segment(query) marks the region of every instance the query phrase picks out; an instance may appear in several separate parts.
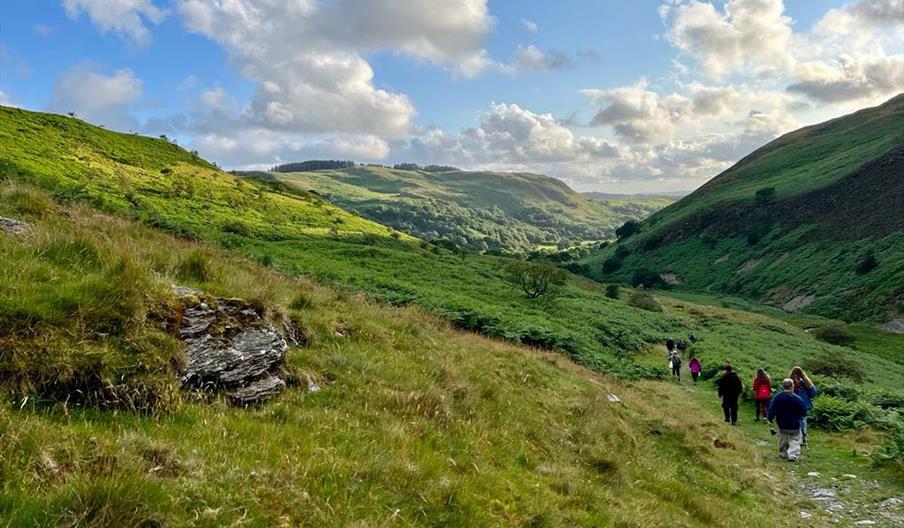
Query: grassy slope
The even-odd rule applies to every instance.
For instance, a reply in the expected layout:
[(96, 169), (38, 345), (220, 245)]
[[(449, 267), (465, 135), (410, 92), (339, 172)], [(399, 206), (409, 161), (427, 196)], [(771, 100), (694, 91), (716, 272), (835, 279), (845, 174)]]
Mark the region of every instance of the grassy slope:
[[(82, 205), (58, 207), (41, 193), (10, 182), (0, 185), (0, 214), (29, 220), (36, 227), (29, 237), (0, 237), (2, 259), (0, 316), (9, 317), (10, 298), (25, 294), (32, 305), (65, 306), (77, 315), (69, 318), (33, 317), (20, 320), (15, 355), (62, 332), (58, 345), (78, 341), (79, 353), (103, 364), (102, 374), (116, 380), (135, 369), (128, 343), (146, 343), (137, 359), (172, 355), (147, 313), (167, 304), (170, 284), (189, 284), (215, 294), (253, 299), (273, 310), (287, 310), (301, 319), (310, 344), (291, 348), (287, 361), (296, 378), (318, 380), (325, 387), (315, 394), (296, 384), (274, 402), (248, 409), (183, 401), (178, 392), (166, 413), (157, 417), (27, 401), (0, 405), (0, 526), (333, 526), (401, 524), (408, 526), (730, 526), (741, 520), (760, 526), (795, 513), (796, 501), (781, 493), (790, 485), (781, 471), (738, 434), (698, 411), (678, 387), (651, 381), (629, 384), (584, 370), (557, 354), (538, 352), (452, 330), (448, 324), (415, 308), (390, 308), (304, 280), (288, 278), (229, 252), (176, 238), (138, 223), (99, 213)], [(126, 326), (99, 334), (90, 315), (119, 295), (139, 303)], [(63, 346), (52, 346), (17, 369), (31, 374), (75, 359)], [(116, 288), (98, 297), (78, 288), (82, 281), (106, 280)], [(116, 279), (123, 262), (132, 269), (132, 281), (126, 284)], [(714, 449), (714, 437), (735, 444), (738, 450)], [(73, 246), (79, 249), (64, 260), (52, 257)], [(607, 389), (621, 396), (622, 404), (607, 402)], [(0, 366), (10, 369), (8, 342)], [(185, 273), (187, 261), (206, 271)], [(94, 264), (87, 270), (82, 255), (91, 253)], [(32, 282), (35, 272), (46, 277), (40, 285)]]
[[(788, 134), (759, 149), (687, 197), (646, 219), (640, 232), (625, 243), (635, 254), (625, 259), (621, 269), (607, 278), (611, 280), (629, 280), (633, 272), (643, 266), (679, 275), (685, 289), (740, 294), (747, 297), (781, 304), (798, 295), (813, 294), (817, 300), (805, 310), (834, 317), (890, 317), (895, 312), (893, 295), (904, 281), (904, 239), (900, 229), (890, 228), (900, 215), (900, 175), (892, 177), (882, 207), (859, 206), (866, 198), (858, 195), (858, 180), (850, 180), (862, 166), (888, 158), (904, 147), (904, 96), (899, 96), (886, 104)], [(602, 262), (614, 254), (614, 248), (607, 248), (585, 259), (595, 278), (603, 278)], [(808, 211), (806, 198), (838, 185), (832, 202), (822, 201), (818, 212)], [(768, 206), (753, 206), (756, 191), (774, 186), (776, 199)], [(870, 251), (879, 260), (879, 267), (866, 275), (853, 272)], [(746, 229), (763, 222), (767, 228), (759, 243), (748, 243)], [(839, 213), (860, 209), (862, 213), (840, 228), (832, 223)], [(784, 225), (790, 206), (792, 215), (804, 210), (807, 215), (798, 225)], [(850, 224), (867, 226), (857, 232), (842, 233)], [(882, 194), (882, 190), (859, 190), (865, 192)], [(745, 272), (744, 265), (756, 264)]]
[[(490, 246), (513, 250), (526, 250), (564, 240), (578, 241), (607, 239), (627, 219), (639, 219), (664, 206), (666, 201), (622, 199), (608, 205), (587, 199), (557, 179), (535, 174), (455, 171), (445, 172), (405, 171), (372, 166), (364, 166), (348, 169), (293, 173), (270, 173), (273, 178), (303, 190), (313, 190), (348, 210), (424, 237), (435, 236), (451, 238), (476, 247), (484, 239)], [(424, 207), (435, 209), (438, 215), (424, 218)], [(386, 214), (387, 206), (398, 212)]]
[[(766, 319), (739, 318), (724, 323), (709, 316), (649, 312), (603, 296), (601, 285), (572, 276), (556, 298), (547, 302), (529, 300), (508, 282), (502, 269), (506, 259), (421, 249), (415, 242), (387, 237), (385, 228), (334, 209), (312, 197), (297, 197), (211, 169), (202, 162), (189, 163), (190, 155), (165, 142), (109, 132), (69, 118), (4, 109), (0, 116), (0, 160), (14, 170), (14, 179), (38, 184), (65, 199), (78, 195), (101, 207), (237, 250), (290, 275), (309, 275), (325, 283), (364, 292), (393, 304), (414, 303), (457, 321), (460, 326), (515, 341), (562, 350), (593, 368), (635, 375), (632, 355), (654, 343), (692, 331), (704, 337), (711, 332), (720, 343), (707, 359), (714, 362), (742, 355), (735, 344), (753, 340), (778, 353), (773, 359), (797, 362), (833, 350), (792, 325), (775, 325)], [(892, 361), (863, 355), (864, 366), (879, 383), (904, 373), (904, 367)], [(332, 218), (344, 218), (337, 237), (324, 236)], [(222, 223), (245, 225), (245, 234), (224, 231)], [(172, 193), (173, 186), (190, 186), (191, 193)], [(170, 175), (159, 172), (167, 167), (177, 167)], [(123, 189), (132, 195), (129, 201), (123, 198)], [(158, 148), (164, 154), (158, 159), (153, 155)]]
[[(62, 347), (16, 346), (15, 359), (35, 353), (53, 367), (47, 375), (72, 375), (66, 368), (103, 366), (101, 376), (158, 381), (167, 361), (142, 366), (128, 359), (157, 349), (162, 360), (176, 353), (150, 324), (136, 336), (115, 334), (108, 328), (137, 328), (147, 302), (156, 305), (171, 282), (199, 286), (219, 294), (258, 298), (285, 308), (303, 289), (314, 307), (300, 312), (314, 338), (311, 353), (293, 351), (291, 363), (300, 372), (340, 380), (338, 403), (331, 392), (308, 395), (295, 388), (278, 403), (255, 412), (188, 406), (158, 421), (114, 414), (79, 411), (67, 419), (61, 408), (49, 414), (4, 411), (1, 435), (13, 439), (3, 460), (7, 512), (69, 516), (112, 501), (110, 515), (156, 511), (179, 520), (190, 509), (211, 525), (233, 522), (246, 511), (259, 524), (277, 521), (344, 524), (352, 518), (381, 523), (393, 514), (372, 505), (391, 503), (423, 524), (446, 510), (448, 524), (517, 524), (537, 516), (536, 524), (600, 523), (647, 526), (661, 521), (704, 524), (721, 508), (747, 517), (749, 500), (764, 501), (763, 515), (773, 514), (772, 499), (762, 496), (762, 476), (714, 485), (700, 484), (724, 474), (721, 460), (750, 462), (753, 455), (736, 436), (742, 454), (709, 449), (710, 436), (728, 434), (682, 403), (682, 393), (647, 381), (633, 387), (606, 378), (603, 382), (628, 401), (634, 417), (610, 414), (595, 383), (574, 378), (593, 376), (547, 354), (525, 355), (521, 349), (458, 333), (415, 309), (389, 310), (303, 281), (294, 282), (223, 252), (161, 235), (143, 226), (68, 208), (63, 216), (48, 213), (48, 199), (13, 182), (4, 188), (0, 214), (38, 222), (38, 235), (24, 241), (1, 238), (4, 259), (22, 264), (3, 267), (0, 312), (6, 322), (44, 325), (45, 330), (22, 341), (33, 345), (75, 343), (77, 347)], [(158, 172), (173, 163), (165, 160), (150, 169), (95, 153), (90, 169), (66, 156), (84, 147), (86, 134), (112, 134), (65, 118), (20, 112), (21, 128), (46, 126), (65, 131), (58, 150), (41, 138), (52, 138), (51, 129), (13, 142), (7, 119), (0, 123), (0, 144), (7, 175), (43, 186), (67, 202), (78, 196), (101, 207), (243, 251), (288, 272), (312, 275), (383, 298), (413, 300), (438, 312), (467, 310), (497, 320), (487, 331), (516, 339), (539, 330), (575, 340), (577, 354), (591, 364), (621, 367), (650, 342), (693, 329), (701, 338), (697, 352), (708, 366), (731, 358), (746, 374), (761, 363), (777, 372), (818, 353), (838, 349), (817, 342), (795, 325), (765, 316), (667, 301), (666, 313), (656, 315), (601, 296), (598, 286), (572, 277), (558, 300), (547, 305), (527, 302), (500, 278), (500, 259), (428, 253), (402, 239), (364, 245), (361, 235), (343, 230), (336, 239), (306, 229), (303, 216), (291, 225), (255, 223), (259, 197), (287, 199), (282, 214), (321, 209), (317, 202), (230, 180), (230, 176), (194, 163), (179, 172), (193, 174), (194, 198), (170, 194), (170, 200), (143, 199), (170, 191), (176, 179)], [(633, 472), (597, 487), (582, 458), (567, 459), (563, 475), (521, 456), (508, 440), (553, 457), (606, 451)], [(865, 366), (869, 390), (895, 387), (904, 373), (900, 358), (879, 359), (869, 353), (844, 350)], [(447, 445), (481, 458), (450, 501), (439, 466), (448, 463)], [(254, 239), (190, 216), (230, 206), (230, 219), (255, 227)], [(446, 405), (463, 414), (457, 439), (434, 434), (433, 424)], [(171, 149), (167, 143), (113, 134), (99, 143), (133, 149)], [(176, 481), (147, 476), (154, 465), (172, 465), (179, 459)], [(568, 499), (534, 500), (538, 477)], [(132, 188), (137, 204), (120, 205), (113, 185)], [(665, 422), (664, 443), (643, 433), (650, 423)], [(240, 190), (226, 206), (207, 188)], [(386, 230), (353, 218), (345, 222), (377, 236)], [(270, 480), (258, 486), (239, 486), (252, 470)], [(292, 505), (273, 492), (274, 483), (286, 484)], [(116, 309), (119, 296), (131, 301), (125, 321)], [(54, 173), (67, 159), (72, 165), (59, 173), (79, 175), (71, 183)], [(61, 477), (43, 455), (67, 464)], [(592, 388), (587, 397), (570, 396), (573, 386)], [(112, 454), (123, 471), (107, 478)], [(281, 460), (279, 452), (295, 442), (301, 447)], [(23, 317), (22, 306), (48, 308)], [(12, 367), (26, 370), (35, 363), (13, 360)], [(200, 259), (209, 273), (198, 274), (194, 259)], [(354, 460), (377, 460), (362, 470)], [(709, 497), (710, 493), (731, 495), (723, 502)], [(504, 466), (485, 474), (486, 463)], [(615, 497), (609, 486), (629, 491)], [(322, 447), (338, 441), (339, 451)], [(179, 497), (166, 493), (176, 485)]]

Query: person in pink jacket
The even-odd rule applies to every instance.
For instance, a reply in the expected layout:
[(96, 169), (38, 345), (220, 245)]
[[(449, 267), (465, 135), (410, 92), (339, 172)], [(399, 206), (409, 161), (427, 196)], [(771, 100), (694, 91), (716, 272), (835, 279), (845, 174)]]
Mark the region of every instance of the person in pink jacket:
[(692, 356), (689, 361), (688, 369), (691, 373), (694, 384), (697, 382), (699, 375), (701, 371), (701, 364), (696, 356)]

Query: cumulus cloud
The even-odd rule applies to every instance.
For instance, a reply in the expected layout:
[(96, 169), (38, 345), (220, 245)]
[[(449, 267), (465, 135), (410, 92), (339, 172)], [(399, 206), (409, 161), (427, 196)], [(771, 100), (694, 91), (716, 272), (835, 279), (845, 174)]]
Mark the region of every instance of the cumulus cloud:
[(7, 106), (15, 106), (15, 105), (12, 100), (4, 91), (0, 90), (0, 105)]
[(142, 82), (128, 69), (120, 69), (108, 75), (98, 72), (95, 64), (85, 63), (74, 67), (65, 72), (56, 80), (49, 109), (60, 112), (74, 112), (85, 119), (119, 129), (135, 126), (136, 122), (128, 113), (128, 107), (142, 96)]
[(522, 19), (522, 24), (525, 29), (528, 33), (537, 33), (539, 29), (537, 23), (531, 20), (526, 19)]
[(788, 86), (788, 91), (801, 93), (817, 101), (829, 103), (885, 96), (904, 91), (904, 56), (900, 55), (890, 57), (884, 56), (857, 58), (847, 54), (842, 54), (834, 65), (824, 61), (814, 61), (800, 64), (795, 71), (793, 83)]
[(72, 18), (77, 18), (83, 14), (87, 15), (95, 25), (105, 32), (111, 32), (124, 37), (129, 38), (139, 43), (144, 43), (150, 40), (150, 32), (145, 23), (158, 24), (166, 18), (166, 11), (156, 6), (152, 0), (63, 0), (63, 5), (68, 16)]
[(697, 60), (705, 74), (718, 79), (737, 71), (751, 71), (761, 75), (785, 70), (794, 63), (788, 49), (792, 34), (792, 20), (783, 14), (784, 8), (782, 0), (727, 0), (722, 11), (709, 2), (691, 1), (660, 7), (660, 14), (669, 26), (666, 35), (667, 40), (678, 49)]
[(194, 0), (181, 0), (178, 5), (186, 27), (223, 45), (240, 65), (243, 75), (259, 82), (259, 88), (241, 115), (246, 125), (293, 133), (316, 133), (370, 134), (388, 138), (399, 138), (409, 133), (415, 108), (404, 94), (376, 87), (373, 81), (374, 72), (362, 54), (374, 51), (389, 50), (448, 68), (463, 76), (474, 75), (493, 64), (482, 45), (493, 24), (484, 0), (456, 0), (438, 3), (409, 0), (390, 2), (372, 2), (365, 0), (337, 0), (330, 3), (235, 0), (217, 3)]
[(514, 67), (515, 71), (520, 72), (549, 71), (562, 70), (570, 67), (573, 63), (572, 59), (567, 53), (560, 51), (555, 51), (545, 52), (532, 45), (524, 47), (519, 45), (516, 53), (516, 57)]

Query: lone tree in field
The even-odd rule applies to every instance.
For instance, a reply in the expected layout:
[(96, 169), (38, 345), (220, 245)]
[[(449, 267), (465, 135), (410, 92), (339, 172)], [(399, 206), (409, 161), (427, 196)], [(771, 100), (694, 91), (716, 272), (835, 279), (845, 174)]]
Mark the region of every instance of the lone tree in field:
[(566, 272), (552, 263), (545, 261), (540, 262), (518, 261), (508, 265), (505, 269), (509, 276), (509, 280), (519, 287), (528, 298), (537, 298), (549, 293), (555, 287), (564, 284), (566, 276)]

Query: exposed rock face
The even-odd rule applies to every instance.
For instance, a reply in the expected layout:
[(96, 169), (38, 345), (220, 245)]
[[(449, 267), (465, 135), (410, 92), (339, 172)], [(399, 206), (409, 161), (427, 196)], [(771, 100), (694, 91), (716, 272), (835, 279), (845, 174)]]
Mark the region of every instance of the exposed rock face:
[(5, 217), (0, 217), (0, 230), (11, 235), (21, 235), (28, 234), (31, 230), (31, 226), (29, 223)]
[(797, 311), (805, 307), (815, 301), (816, 297), (813, 295), (801, 295), (796, 297), (795, 297), (787, 302), (782, 306), (783, 310), (790, 312)]
[(880, 326), (878, 327), (889, 332), (900, 334), (904, 334), (904, 318), (898, 318), (886, 323), (878, 325)]
[(288, 347), (286, 339), (247, 302), (239, 299), (212, 298), (193, 290), (182, 288), (174, 288), (174, 292), (184, 301), (178, 332), (187, 349), (187, 366), (182, 379), (183, 387), (211, 391), (223, 391), (238, 404), (249, 404), (263, 401), (281, 392), (286, 384), (279, 376)]

